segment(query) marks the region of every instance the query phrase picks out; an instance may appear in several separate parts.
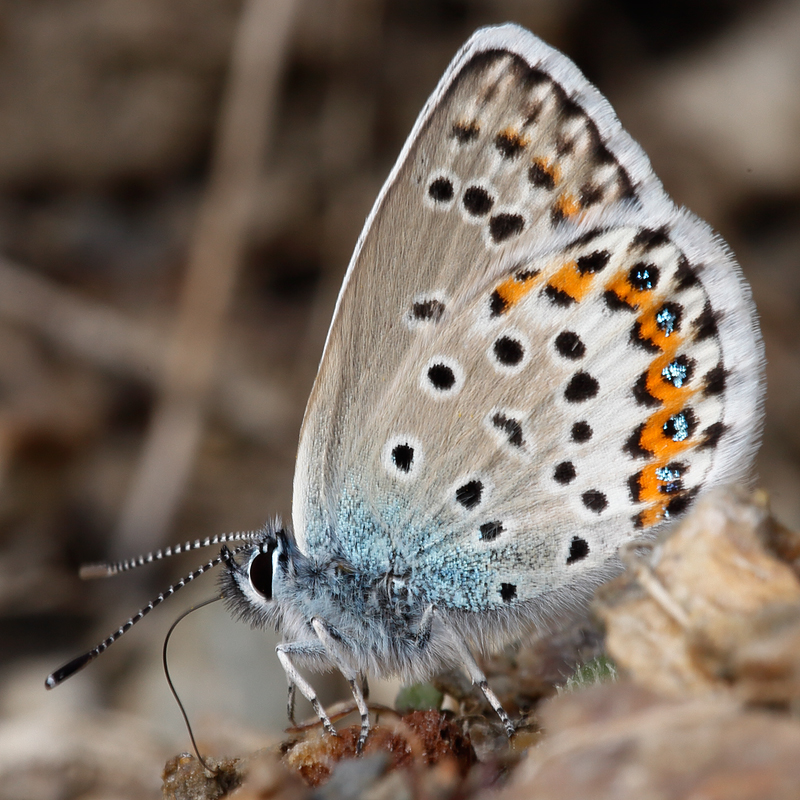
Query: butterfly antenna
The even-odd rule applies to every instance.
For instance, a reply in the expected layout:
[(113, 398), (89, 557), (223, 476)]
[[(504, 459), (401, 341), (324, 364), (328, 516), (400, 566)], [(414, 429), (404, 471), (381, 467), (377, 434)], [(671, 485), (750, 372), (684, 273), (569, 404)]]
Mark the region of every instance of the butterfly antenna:
[(165, 674), (170, 690), (179, 708), (184, 720), (196, 757), (205, 770), (214, 775), (218, 775), (219, 771), (215, 768), (209, 766), (201, 755), (186, 711), (182, 702), (179, 697), (171, 678), (168, 666), (168, 644), (172, 634), (179, 623), (192, 612), (218, 601), (222, 597), (213, 597), (194, 606), (183, 612), (172, 624), (165, 637), (162, 652), (162, 661)]
[(193, 580), (224, 561), (227, 562), (239, 553), (247, 549), (248, 545), (241, 545), (232, 551), (223, 545), (221, 554), (195, 570), (160, 594), (129, 619), (117, 630), (91, 650), (65, 664), (47, 677), (45, 683), (46, 689), (52, 689), (90, 663), (121, 637), (152, 610)]
[(79, 574), (82, 579), (91, 579), (108, 577), (140, 567), (166, 558), (175, 555), (227, 542), (242, 541), (252, 541), (259, 538), (263, 535), (263, 531), (246, 531), (241, 532), (221, 534), (191, 541), (157, 550), (129, 559), (113, 562), (100, 562), (81, 565)]

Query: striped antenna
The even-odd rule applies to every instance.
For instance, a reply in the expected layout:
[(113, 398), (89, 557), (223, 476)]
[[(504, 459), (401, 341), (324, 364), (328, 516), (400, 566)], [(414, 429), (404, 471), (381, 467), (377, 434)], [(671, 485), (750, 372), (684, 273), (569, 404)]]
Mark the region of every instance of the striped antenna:
[(158, 550), (130, 559), (113, 562), (104, 562), (85, 564), (80, 567), (79, 575), (83, 580), (108, 577), (140, 567), (166, 558), (175, 555), (227, 542), (240, 541), (252, 541), (263, 537), (263, 531), (248, 531), (242, 532), (221, 534), (192, 541)]
[[(232, 551), (223, 545), (221, 554), (195, 570), (160, 594), (140, 610), (117, 630), (91, 650), (65, 664), (47, 677), (45, 683), (46, 689), (51, 689), (63, 682), (95, 659), (152, 610), (193, 580), (224, 561), (228, 562), (235, 556), (250, 546), (245, 544), (237, 547)], [(219, 541), (225, 541), (220, 536)], [(200, 542), (199, 547), (205, 546)]]

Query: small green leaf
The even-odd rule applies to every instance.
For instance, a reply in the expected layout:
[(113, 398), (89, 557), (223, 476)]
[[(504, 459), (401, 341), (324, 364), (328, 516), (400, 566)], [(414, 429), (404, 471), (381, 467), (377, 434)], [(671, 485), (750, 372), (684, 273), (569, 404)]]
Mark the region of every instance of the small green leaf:
[(443, 694), (429, 683), (420, 683), (402, 687), (397, 696), (395, 703), (395, 707), (398, 712), (404, 713), (410, 711), (417, 710), (440, 709), (443, 699)]

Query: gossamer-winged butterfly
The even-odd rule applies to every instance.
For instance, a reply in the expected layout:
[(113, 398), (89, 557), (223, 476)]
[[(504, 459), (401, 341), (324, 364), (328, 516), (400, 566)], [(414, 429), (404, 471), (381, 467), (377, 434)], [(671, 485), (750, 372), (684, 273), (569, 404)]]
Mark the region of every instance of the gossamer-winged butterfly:
[[(170, 589), (99, 646), (47, 678), (52, 687), (95, 657), (168, 594), (222, 560), (221, 592), (234, 614), (260, 627), (275, 626), (285, 638), (276, 651), (290, 682), (290, 716), (296, 686), (313, 705), (328, 732), (334, 729), (298, 666), (317, 670), (336, 667), (348, 680), (361, 715), (361, 747), (370, 727), (362, 685), (366, 673), (418, 681), (450, 665), (463, 665), (512, 733), (514, 728), (473, 657), (518, 638), (563, 609), (581, 604), (616, 567), (618, 546), (682, 513), (705, 488), (745, 476), (759, 441), (763, 388), (761, 342), (749, 289), (725, 244), (703, 222), (668, 199), (642, 150), (622, 128), (609, 104), (568, 59), (519, 26), (480, 29), (457, 54), (418, 120), (366, 223), (346, 275), (303, 423), (294, 480), (293, 531), (273, 523), (257, 534), (213, 537), (175, 550), (247, 538)], [(99, 568), (114, 573), (175, 551)]]

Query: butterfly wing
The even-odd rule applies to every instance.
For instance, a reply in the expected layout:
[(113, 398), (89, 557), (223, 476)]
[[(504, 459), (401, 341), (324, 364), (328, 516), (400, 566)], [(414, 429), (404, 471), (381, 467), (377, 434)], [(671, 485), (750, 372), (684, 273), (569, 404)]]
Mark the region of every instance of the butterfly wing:
[(362, 571), (412, 571), (431, 602), (446, 607), (478, 611), (536, 597), (598, 568), (632, 535), (679, 514), (701, 489), (745, 472), (757, 441), (760, 413), (761, 349), (749, 294), (723, 244), (696, 218), (677, 209), (664, 193), (642, 151), (622, 129), (608, 104), (565, 57), (515, 25), (481, 30), (459, 52), (424, 109), (368, 220), (347, 273), (304, 422), (296, 467), (293, 515), (299, 546), (308, 553), (340, 552)]

